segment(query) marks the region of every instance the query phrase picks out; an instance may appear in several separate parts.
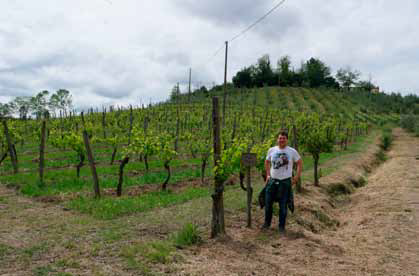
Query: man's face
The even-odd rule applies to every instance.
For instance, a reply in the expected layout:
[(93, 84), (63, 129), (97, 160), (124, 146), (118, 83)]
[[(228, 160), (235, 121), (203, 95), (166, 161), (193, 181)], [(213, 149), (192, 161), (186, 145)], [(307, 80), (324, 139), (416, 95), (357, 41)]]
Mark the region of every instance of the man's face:
[(277, 139), (279, 147), (282, 148), (286, 147), (287, 145), (288, 140), (286, 136), (282, 135), (279, 135), (278, 137), (278, 141)]

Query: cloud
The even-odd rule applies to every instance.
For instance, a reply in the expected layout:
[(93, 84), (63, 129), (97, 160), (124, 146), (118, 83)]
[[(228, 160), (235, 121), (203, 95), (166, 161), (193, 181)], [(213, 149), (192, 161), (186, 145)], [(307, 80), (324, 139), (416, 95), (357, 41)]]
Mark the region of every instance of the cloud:
[[(67, 89), (72, 92), (76, 106), (111, 104), (128, 104), (132, 102), (166, 100), (176, 82), (180, 84), (182, 91), (186, 91), (191, 66), (193, 87), (223, 82), (224, 73), (224, 54), (223, 43), (252, 23), (272, 7), (277, 1), (236, 1), (208, 0), (202, 1), (180, 0), (142, 1), (127, 0), (110, 2), (102, 0), (83, 1), (45, 0), (42, 4), (20, 0), (0, 2), (0, 99), (10, 99), (15, 96), (30, 95), (45, 89), (53, 92), (61, 88)], [(407, 0), (402, 3), (381, 0), (363, 1), (336, 1), (332, 0), (316, 1), (303, 0), (299, 1), (288, 1), (250, 31), (229, 45), (228, 72), (229, 79), (239, 70), (254, 63), (264, 54), (269, 54), (273, 65), (282, 55), (289, 55), (295, 67), (299, 67), (301, 61), (316, 56), (335, 70), (348, 65), (363, 72), (363, 79), (370, 74), (375, 82), (387, 91), (414, 92), (419, 94), (419, 81), (414, 72), (419, 71), (417, 48), (419, 44), (416, 28), (419, 22), (416, 12), (419, 8), (419, 2), (412, 0)], [(216, 49), (221, 49), (217, 56), (213, 56)]]
[[(265, 14), (274, 6), (272, 1), (253, 1), (249, 0), (239, 1), (225, 1), (221, 0), (207, 1), (203, 1), (199, 2), (190, 0), (175, 0), (176, 6), (179, 10), (189, 16), (201, 19), (207, 20), (216, 26), (222, 28), (228, 28), (237, 33), (231, 33), (229, 39), (247, 27)], [(286, 3), (270, 14), (269, 20), (264, 20), (254, 27), (253, 32), (258, 34), (267, 39), (271, 39), (280, 40), (284, 34), (302, 25), (300, 16), (294, 8), (286, 8)]]

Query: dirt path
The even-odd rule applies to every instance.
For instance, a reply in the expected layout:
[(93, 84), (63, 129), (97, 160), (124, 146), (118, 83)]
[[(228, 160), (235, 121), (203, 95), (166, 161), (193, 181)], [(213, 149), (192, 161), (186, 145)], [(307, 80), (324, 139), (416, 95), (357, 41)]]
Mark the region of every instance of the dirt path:
[(345, 264), (352, 274), (393, 275), (419, 275), (419, 159), (419, 139), (411, 137), (398, 128), (394, 131), (395, 139), (394, 145), (388, 155), (389, 159), (368, 178), (368, 185), (361, 189), (353, 197), (352, 204), (345, 209), (342, 216), (346, 224), (339, 233), (338, 240), (342, 247), (346, 249)]
[(267, 233), (244, 228), (241, 223), (229, 226), (229, 238), (221, 242), (211, 242), (196, 249), (189, 254), (186, 265), (182, 264), (180, 275), (349, 275), (419, 275), (419, 160), (415, 159), (419, 156), (419, 139), (410, 136), (400, 129), (396, 129), (394, 145), (389, 153), (389, 159), (381, 165), (369, 176), (367, 185), (357, 190), (351, 197), (351, 202), (338, 210), (340, 225), (335, 232), (326, 230), (316, 234), (309, 231), (289, 233), (286, 238), (272, 231)]

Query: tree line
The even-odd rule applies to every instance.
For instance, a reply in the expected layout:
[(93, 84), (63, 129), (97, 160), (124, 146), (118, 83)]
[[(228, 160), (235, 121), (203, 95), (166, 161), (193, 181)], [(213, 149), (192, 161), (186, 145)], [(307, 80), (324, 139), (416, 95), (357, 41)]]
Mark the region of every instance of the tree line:
[(7, 117), (12, 116), (17, 114), (20, 119), (27, 119), (32, 116), (38, 119), (45, 115), (48, 116), (52, 114), (56, 115), (58, 112), (62, 114), (69, 112), (72, 108), (72, 96), (68, 90), (63, 89), (59, 89), (54, 93), (50, 94), (50, 92), (46, 90), (41, 91), (34, 96), (20, 96), (15, 98), (11, 101), (7, 103), (0, 103), (0, 117)]
[(244, 68), (236, 73), (232, 80), (235, 87), (244, 88), (248, 88), (268, 86), (297, 87), (308, 87), (313, 88), (324, 87), (336, 89), (342, 88), (349, 89), (354, 86), (370, 91), (377, 87), (369, 80), (360, 80), (361, 73), (348, 67), (342, 68), (338, 70), (334, 77), (331, 73), (331, 69), (321, 60), (313, 57), (306, 61), (301, 63), (300, 68), (294, 69), (291, 64), (291, 60), (289, 56), (283, 56), (278, 60), (276, 69), (272, 66), (269, 55), (265, 55), (258, 59), (257, 63)]

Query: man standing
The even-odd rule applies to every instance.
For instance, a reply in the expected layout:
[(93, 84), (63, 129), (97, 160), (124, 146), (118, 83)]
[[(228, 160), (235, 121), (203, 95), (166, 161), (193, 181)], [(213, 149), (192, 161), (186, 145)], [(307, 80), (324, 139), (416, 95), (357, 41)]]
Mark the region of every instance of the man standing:
[[(267, 230), (271, 224), (273, 208), (272, 207), (276, 198), (279, 198), (279, 233), (285, 233), (285, 228), (287, 212), (287, 203), (289, 199), (292, 187), (291, 186), (296, 184), (301, 176), (302, 168), (302, 160), (298, 152), (293, 148), (288, 146), (288, 133), (282, 130), (279, 134), (277, 139), (278, 145), (269, 149), (267, 155), (265, 162), (265, 168), (267, 177), (266, 181), (265, 198), (265, 222), (262, 228)], [(292, 172), (294, 163), (297, 163), (297, 174), (292, 178)]]

